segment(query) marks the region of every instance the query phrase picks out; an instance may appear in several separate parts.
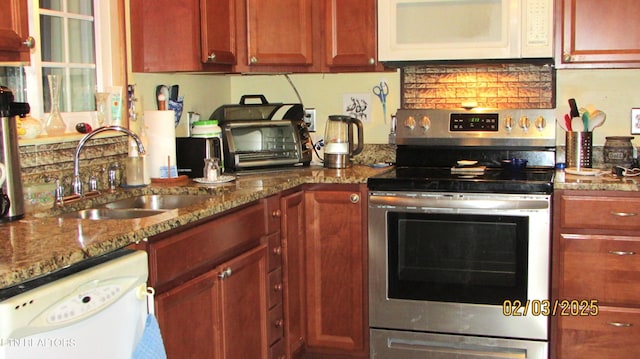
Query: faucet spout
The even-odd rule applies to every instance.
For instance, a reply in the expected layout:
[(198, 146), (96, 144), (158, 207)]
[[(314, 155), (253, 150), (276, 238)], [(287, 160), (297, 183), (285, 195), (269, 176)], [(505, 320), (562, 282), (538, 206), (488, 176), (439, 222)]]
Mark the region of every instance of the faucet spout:
[(72, 185), (73, 189), (73, 194), (81, 196), (83, 195), (82, 183), (80, 179), (79, 168), (79, 155), (86, 142), (99, 133), (110, 131), (114, 131), (123, 133), (134, 139), (138, 147), (138, 152), (142, 155), (146, 153), (145, 149), (141, 140), (135, 133), (121, 126), (103, 126), (105, 127), (100, 127), (82, 137), (77, 145), (74, 156), (74, 176)]

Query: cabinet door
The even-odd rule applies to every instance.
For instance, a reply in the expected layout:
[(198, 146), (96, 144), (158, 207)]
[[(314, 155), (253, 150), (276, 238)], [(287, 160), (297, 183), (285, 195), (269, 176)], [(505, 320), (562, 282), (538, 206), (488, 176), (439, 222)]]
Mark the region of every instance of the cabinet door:
[(200, 4), (201, 8), (201, 25), (202, 47), (201, 54), (203, 63), (226, 64), (236, 64), (236, 27), (235, 0), (201, 0)]
[(348, 189), (305, 191), (306, 241), (305, 245), (307, 305), (307, 343), (310, 350), (321, 350), (326, 349), (342, 351), (346, 353), (364, 353), (368, 350), (366, 340), (368, 307), (366, 299), (366, 239), (362, 216), (366, 213), (366, 201), (365, 192), (353, 186)]
[(27, 40), (28, 34), (28, 22), (27, 1), (21, 0), (4, 0), (0, 2), (0, 14), (2, 14), (2, 18), (0, 21), (0, 61), (18, 61), (25, 62), (29, 61), (29, 48), (23, 43)]
[(200, 0), (130, 0), (131, 51), (132, 71), (137, 72), (195, 71), (201, 70), (201, 37)]
[(301, 350), (305, 342), (305, 326), (306, 320), (305, 311), (304, 270), (304, 231), (305, 227), (304, 204), (304, 192), (298, 192), (291, 195), (286, 196), (281, 199), (282, 221), (282, 237), (284, 278), (285, 290), (284, 294), (285, 318), (285, 341), (287, 358), (293, 358), (295, 354)]
[(637, 20), (640, 16), (640, 8), (636, 0), (621, 0), (613, 1), (591, 0), (562, 0), (558, 9), (560, 13), (557, 17), (562, 20), (559, 35), (561, 47), (557, 54), (558, 65), (567, 65), (566, 67), (635, 67), (640, 66), (640, 24)]
[(246, 358), (267, 359), (269, 346), (267, 325), (268, 321), (267, 259), (267, 244), (262, 245), (219, 266), (220, 288), (220, 305), (223, 358), (233, 359), (238, 358)]
[(312, 42), (312, 16), (310, 0), (274, 0), (270, 1), (256, 0), (247, 0), (247, 55), (248, 65), (311, 65), (313, 61)]
[(332, 0), (322, 0), (324, 6), (322, 16), (325, 32), (324, 41), (325, 63), (329, 70), (338, 70), (342, 67), (350, 68), (359, 67), (363, 70), (374, 70), (377, 61), (376, 20), (376, 0), (352, 0), (348, 1)]
[(219, 335), (220, 325), (218, 289), (219, 283), (217, 271), (213, 270), (155, 297), (156, 312), (168, 359), (191, 358), (220, 358), (220, 344)]

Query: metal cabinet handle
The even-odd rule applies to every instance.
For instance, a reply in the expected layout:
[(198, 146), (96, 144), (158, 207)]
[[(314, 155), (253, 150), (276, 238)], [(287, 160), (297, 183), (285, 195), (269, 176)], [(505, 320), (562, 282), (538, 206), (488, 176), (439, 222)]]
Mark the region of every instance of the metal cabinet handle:
[(349, 198), (352, 203), (358, 203), (360, 200), (360, 195), (357, 193), (352, 193)]
[(208, 61), (213, 62), (217, 61), (216, 60), (216, 54), (213, 52), (212, 51), (208, 57)]
[(30, 36), (26, 38), (26, 39), (23, 43), (27, 48), (32, 49), (35, 47), (35, 39), (31, 36)]
[(281, 210), (279, 209), (272, 211), (272, 217), (278, 218), (281, 217)]
[(274, 248), (273, 249), (272, 251), (274, 255), (281, 255), (282, 251), (282, 248), (283, 247), (279, 246)]
[(278, 283), (273, 286), (273, 290), (276, 292), (278, 292), (282, 291), (283, 287), (283, 284), (282, 283)]
[(253, 56), (251, 56), (250, 59), (250, 63), (253, 64), (257, 64), (258, 62), (258, 61), (257, 57)]
[(611, 212), (610, 211), (611, 215), (621, 217), (630, 217), (638, 215), (636, 214), (638, 213), (630, 212)]
[(621, 256), (631, 255), (635, 255), (637, 253), (633, 251), (613, 251), (613, 250), (608, 252), (609, 254)]
[(283, 319), (279, 319), (274, 322), (275, 329), (276, 328), (280, 328), (282, 327), (284, 323)]
[(375, 59), (372, 57), (370, 57), (368, 61), (369, 65), (374, 65), (375, 63)]
[(609, 322), (606, 324), (608, 324), (615, 327), (621, 327), (619, 328), (626, 327), (631, 327), (634, 325), (630, 323), (618, 322)]
[(228, 267), (222, 271), (218, 276), (220, 279), (224, 279), (230, 277), (232, 274), (232, 269), (229, 267)]

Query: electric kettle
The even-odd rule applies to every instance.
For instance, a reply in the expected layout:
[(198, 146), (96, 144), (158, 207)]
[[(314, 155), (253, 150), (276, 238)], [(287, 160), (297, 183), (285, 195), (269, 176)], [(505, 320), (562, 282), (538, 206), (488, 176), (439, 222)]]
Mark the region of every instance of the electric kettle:
[(21, 174), (21, 169), (19, 158), (16, 116), (29, 114), (30, 110), (28, 103), (14, 102), (14, 96), (10, 89), (0, 85), (0, 163), (4, 164), (5, 183), (0, 184), (0, 222), (11, 221), (20, 219), (24, 217), (24, 204)]
[[(351, 166), (351, 157), (360, 153), (363, 148), (363, 126), (361, 121), (352, 117), (340, 115), (330, 115), (326, 124), (324, 142), (324, 167), (331, 168), (346, 168)], [(355, 125), (357, 129), (357, 146), (353, 141), (353, 126)]]

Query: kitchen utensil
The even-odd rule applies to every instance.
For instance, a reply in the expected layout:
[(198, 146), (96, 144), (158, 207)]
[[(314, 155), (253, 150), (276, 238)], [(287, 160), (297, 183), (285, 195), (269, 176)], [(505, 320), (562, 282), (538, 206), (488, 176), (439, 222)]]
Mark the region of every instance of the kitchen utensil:
[(565, 114), (564, 119), (565, 126), (567, 131), (569, 132), (572, 131), (572, 123), (571, 118), (569, 114)]
[(384, 122), (386, 125), (386, 99), (389, 92), (389, 88), (386, 82), (382, 81), (381, 81), (379, 85), (373, 87), (373, 92), (379, 99), (382, 105), (383, 111), (383, 116)]
[(584, 124), (581, 117), (579, 116), (577, 117), (573, 117), (571, 123), (571, 127), (573, 132), (583, 132), (585, 131)]
[(584, 131), (588, 131), (589, 127), (589, 113), (585, 110), (582, 115), (582, 119)]
[[(361, 121), (352, 117), (340, 115), (333, 115), (328, 118), (326, 125), (325, 133), (324, 162), (324, 166), (330, 168), (346, 168), (351, 166), (351, 157), (360, 153), (363, 148), (363, 126)], [(357, 127), (358, 132), (357, 137), (357, 147), (354, 148), (353, 137), (353, 124)]]
[(18, 144), (16, 116), (29, 114), (30, 110), (29, 103), (24, 103), (14, 102), (14, 97), (12, 92), (8, 87), (0, 86), (0, 163), (4, 163), (4, 168), (3, 172), (5, 179), (0, 188), (0, 194), (2, 194), (0, 212), (0, 221), (11, 221), (21, 219), (24, 215), (23, 189), (22, 187), (21, 172)]
[(572, 98), (568, 100), (568, 101), (570, 108), (570, 114), (571, 118), (579, 117), (580, 116), (579, 112), (575, 99)]
[(606, 114), (603, 112), (599, 110), (594, 110), (590, 115), (589, 123), (589, 127), (588, 131), (591, 132), (596, 128), (602, 126), (606, 118)]

